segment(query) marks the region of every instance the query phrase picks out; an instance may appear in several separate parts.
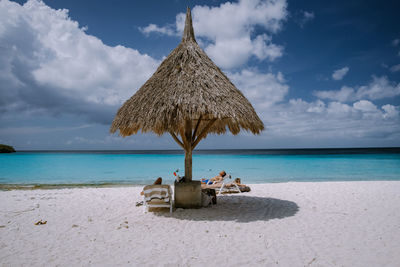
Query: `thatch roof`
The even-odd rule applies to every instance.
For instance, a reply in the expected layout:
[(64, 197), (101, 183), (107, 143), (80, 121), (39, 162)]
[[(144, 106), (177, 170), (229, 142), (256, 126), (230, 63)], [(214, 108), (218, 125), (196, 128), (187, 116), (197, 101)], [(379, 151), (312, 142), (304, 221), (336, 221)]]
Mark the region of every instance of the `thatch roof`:
[(138, 133), (139, 129), (143, 132), (154, 132), (161, 135), (166, 132), (175, 133), (182, 133), (184, 129), (186, 120), (191, 120), (192, 130), (203, 129), (209, 124), (207, 133), (225, 134), (227, 128), (234, 134), (238, 134), (241, 129), (248, 130), (255, 134), (259, 134), (264, 129), (264, 125), (257, 115), (253, 107), (245, 97), (232, 83), (227, 77), (211, 60), (196, 42), (193, 29), (190, 9), (188, 8), (182, 41), (161, 64), (157, 70), (135, 94), (123, 104), (116, 115), (110, 129), (113, 134), (118, 130), (123, 137)]

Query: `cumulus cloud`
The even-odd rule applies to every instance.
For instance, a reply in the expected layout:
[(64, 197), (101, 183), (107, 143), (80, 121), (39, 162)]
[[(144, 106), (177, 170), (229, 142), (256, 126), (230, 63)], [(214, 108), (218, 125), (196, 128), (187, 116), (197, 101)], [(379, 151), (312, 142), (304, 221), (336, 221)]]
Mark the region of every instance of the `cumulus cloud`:
[[(266, 127), (260, 138), (266, 142), (270, 140), (298, 140), (302, 144), (309, 146), (327, 146), (327, 144), (344, 143), (348, 140), (347, 145), (355, 145), (350, 140), (365, 140), (371, 138), (376, 138), (383, 142), (395, 142), (400, 136), (400, 125), (399, 106), (387, 104), (380, 107), (370, 100), (361, 99), (348, 103), (343, 103), (350, 97), (346, 93), (341, 99), (329, 100), (318, 99), (310, 101), (299, 98), (286, 100), (289, 94), (289, 86), (281, 73), (265, 73), (252, 69), (247, 69), (234, 73), (227, 73), (232, 81), (252, 103)], [(369, 95), (361, 90), (359, 95)], [(374, 87), (372, 81), (370, 88)], [(355, 94), (353, 90), (350, 95)]]
[(289, 102), (289, 110), (291, 110), (294, 112), (298, 112), (317, 113), (322, 113), (326, 111), (326, 107), (325, 103), (320, 100), (318, 100), (314, 102), (307, 102), (300, 98), (296, 99), (290, 99)]
[[(398, 113), (399, 106), (385, 105), (379, 108), (371, 102), (364, 100), (358, 101), (350, 105), (336, 101), (326, 102), (319, 100), (309, 102), (302, 99), (292, 99), (288, 102), (269, 107), (262, 112), (262, 117), (267, 129), (262, 135), (265, 139), (288, 138), (292, 140), (301, 140), (301, 143), (306, 143), (310, 146), (316, 145), (327, 146), (327, 144), (337, 144), (342, 143), (346, 140), (377, 138), (381, 141), (386, 140), (397, 140), (400, 135), (400, 117)], [(353, 145), (357, 142), (353, 141)]]
[(261, 111), (265, 108), (271, 106), (284, 100), (284, 98), (288, 93), (289, 87), (286, 83), (282, 73), (278, 72), (277, 74), (269, 73), (261, 73), (257, 70), (244, 69), (242, 71), (234, 73), (228, 73), (228, 76), (232, 81), (243, 93), (255, 107), (256, 109)]
[(335, 100), (343, 102), (349, 101), (347, 100), (352, 99), (355, 93), (353, 88), (345, 86), (343, 86), (340, 90), (324, 91), (315, 91), (314, 94), (318, 97), (322, 99), (328, 99)]
[[(387, 104), (379, 107), (372, 100), (356, 99), (357, 93), (359, 97), (371, 96), (376, 97), (381, 94), (386, 94), (382, 90), (393, 90), (387, 87), (392, 83), (381, 78), (376, 78), (367, 86), (360, 86), (357, 91), (349, 87), (341, 91), (342, 95), (338, 94), (332, 99), (319, 99), (308, 101), (301, 98), (287, 99), (290, 88), (281, 72), (275, 74), (270, 72), (264, 73), (254, 69), (246, 69), (239, 72), (226, 74), (250, 101), (265, 124), (266, 129), (259, 138), (267, 143), (271, 140), (298, 140), (302, 144), (309, 146), (325, 146), (333, 144), (343, 144), (347, 141), (346, 145), (356, 145), (351, 140), (363, 140), (374, 138), (383, 142), (395, 142), (400, 136), (400, 125), (399, 106)], [(280, 146), (285, 146), (285, 142), (281, 142)], [(377, 86), (381, 90), (376, 90)], [(274, 146), (274, 142), (269, 144)]]
[(384, 111), (383, 117), (386, 119), (399, 117), (399, 111), (398, 107), (389, 104), (385, 104), (387, 105), (382, 106), (382, 110)]
[(391, 73), (392, 72), (396, 72), (400, 71), (400, 64), (398, 64), (393, 66), (390, 68)]
[(86, 33), (85, 28), (81, 28), (77, 22), (70, 19), (66, 9), (54, 10), (41, 1), (30, 0), (22, 6), (14, 2), (5, 0), (0, 2), (0, 81), (1, 105), (0, 112), (13, 112), (17, 110), (40, 110), (45, 113), (58, 114), (70, 113), (79, 114), (94, 122), (109, 123), (118, 106), (138, 89), (153, 72), (158, 64), (156, 60), (135, 50), (121, 46), (111, 47), (103, 44), (101, 40)]
[(369, 84), (352, 88), (353, 87), (343, 86), (340, 90), (320, 91), (314, 91), (314, 95), (322, 99), (328, 99), (340, 101), (344, 102), (348, 101), (352, 101), (364, 99), (368, 99), (372, 100), (388, 98), (393, 97), (400, 95), (400, 83), (390, 82), (386, 76), (379, 77), (373, 76), (372, 80)]
[(332, 78), (335, 80), (342, 80), (347, 73), (348, 73), (349, 69), (349, 67), (345, 66), (347, 67), (344, 67), (340, 69), (334, 71), (332, 75)]
[(174, 28), (171, 25), (160, 27), (155, 24), (149, 24), (148, 26), (144, 27), (139, 27), (139, 29), (143, 34), (148, 35), (151, 33), (157, 33), (166, 35), (171, 36), (176, 36), (178, 35)]
[(289, 94), (289, 86), (281, 73), (265, 73), (252, 69), (246, 69), (235, 73), (228, 73), (229, 78), (243, 93), (253, 105), (266, 127), (266, 131), (260, 136), (266, 140), (277, 140), (283, 138), (296, 139), (311, 146), (318, 140), (322, 141), (319, 145), (326, 146), (328, 142), (332, 144), (339, 138), (343, 140), (350, 140), (356, 138), (379, 138), (379, 140), (396, 140), (400, 134), (400, 124), (399, 107), (388, 104), (379, 107), (371, 101), (363, 99), (356, 100), (352, 103), (342, 103), (348, 99), (347, 95), (333, 101), (318, 99), (310, 102), (300, 98), (286, 100)]
[[(283, 21), (287, 18), (287, 4), (286, 0), (253, 0), (251, 1), (241, 0), (237, 3), (227, 2), (217, 7), (199, 6), (195, 6), (192, 11), (193, 21), (196, 36), (204, 46), (206, 52), (214, 61), (219, 66), (226, 69), (238, 67), (246, 63), (252, 56), (260, 60), (268, 60), (272, 61), (282, 56), (283, 52), (283, 47), (273, 43), (271, 35), (277, 32), (281, 29)], [(159, 27), (151, 23), (147, 28), (146, 34), (153, 32), (163, 33), (172, 35), (165, 26)], [(180, 34), (183, 30), (184, 26), (185, 14), (181, 13), (176, 16), (176, 25), (175, 31)], [(256, 26), (264, 29), (266, 32), (254, 36)]]
[(362, 100), (355, 102), (353, 105), (354, 109), (359, 110), (365, 112), (377, 112), (378, 109), (377, 109), (376, 105), (375, 105), (371, 102), (367, 100)]

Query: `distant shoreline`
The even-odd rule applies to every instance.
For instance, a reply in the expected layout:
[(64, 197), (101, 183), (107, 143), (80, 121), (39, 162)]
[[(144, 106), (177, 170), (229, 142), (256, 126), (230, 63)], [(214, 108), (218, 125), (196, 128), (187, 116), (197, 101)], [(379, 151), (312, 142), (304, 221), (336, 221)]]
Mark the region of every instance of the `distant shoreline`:
[(72, 183), (70, 184), (0, 184), (0, 191), (19, 190), (27, 190), (50, 189), (61, 189), (84, 188), (106, 188), (127, 187), (134, 187), (143, 186), (142, 184), (124, 183), (97, 183), (99, 184), (93, 183), (94, 184), (86, 183)]
[[(142, 187), (147, 184), (151, 184), (150, 180), (149, 183), (138, 184), (132, 183), (90, 183), (52, 184), (0, 184), (0, 191), (25, 190), (46, 190), (69, 189), (74, 189), (79, 188), (83, 189), (90, 188), (121, 188), (138, 187)], [(399, 180), (382, 179), (382, 180), (324, 180), (297, 181), (273, 181), (258, 183), (247, 183), (247, 185), (254, 186), (260, 185), (275, 184), (300, 183), (311, 183), (309, 184), (318, 183), (344, 183), (383, 182), (399, 182)], [(169, 181), (166, 181), (165, 184), (173, 185), (173, 182)]]
[[(328, 154), (328, 155), (337, 154), (400, 154), (400, 147), (367, 147), (363, 148), (300, 148), (278, 149), (204, 149), (194, 150), (193, 154), (212, 154), (253, 155), (319, 155)], [(75, 154), (73, 153), (86, 154), (138, 154), (171, 154), (175, 155), (184, 154), (183, 150), (17, 150), (17, 152), (24, 153), (68, 153)]]

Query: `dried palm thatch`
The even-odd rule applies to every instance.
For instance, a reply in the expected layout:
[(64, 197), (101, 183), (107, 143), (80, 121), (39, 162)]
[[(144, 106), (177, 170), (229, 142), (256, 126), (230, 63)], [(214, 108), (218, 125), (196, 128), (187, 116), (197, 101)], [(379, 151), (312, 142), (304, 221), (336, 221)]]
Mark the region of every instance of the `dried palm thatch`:
[[(185, 176), (190, 181), (192, 176), (192, 151), (200, 141), (209, 133), (224, 134), (227, 128), (235, 135), (242, 129), (258, 134), (264, 129), (263, 123), (259, 118), (251, 104), (226, 76), (211, 60), (199, 46), (195, 39), (190, 9), (188, 7), (187, 11), (184, 31), (181, 43), (177, 46), (161, 64), (151, 78), (129, 99), (125, 102), (116, 115), (110, 129), (111, 134), (119, 130), (120, 135), (125, 137), (136, 133), (140, 130), (144, 132), (154, 132), (159, 135), (169, 132), (174, 139), (185, 151)], [(178, 138), (180, 134), (182, 141)]]

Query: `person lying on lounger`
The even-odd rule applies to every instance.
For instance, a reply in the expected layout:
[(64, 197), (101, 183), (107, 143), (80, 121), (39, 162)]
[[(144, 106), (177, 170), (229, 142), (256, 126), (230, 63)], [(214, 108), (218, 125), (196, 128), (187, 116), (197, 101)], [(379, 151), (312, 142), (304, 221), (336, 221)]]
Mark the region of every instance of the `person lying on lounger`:
[[(236, 193), (237, 187), (242, 193), (244, 192), (248, 192), (251, 190), (249, 186), (246, 185), (241, 183), (241, 179), (239, 178), (237, 178), (232, 181), (232, 179), (225, 183), (224, 187), (227, 191), (224, 192), (226, 193)], [(201, 185), (202, 189), (206, 189), (206, 188), (210, 189), (214, 189), (218, 190), (222, 188), (222, 180), (221, 182), (217, 182), (212, 184), (206, 184), (204, 183)], [(229, 189), (233, 189), (235, 191), (233, 192)]]
[(201, 179), (201, 183), (206, 184), (220, 183), (226, 176), (227, 175), (225, 171), (221, 171), (218, 175), (214, 177), (209, 179), (204, 179), (206, 178)]

